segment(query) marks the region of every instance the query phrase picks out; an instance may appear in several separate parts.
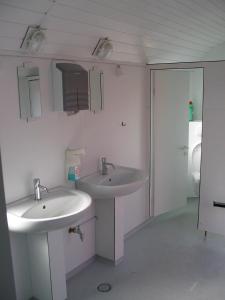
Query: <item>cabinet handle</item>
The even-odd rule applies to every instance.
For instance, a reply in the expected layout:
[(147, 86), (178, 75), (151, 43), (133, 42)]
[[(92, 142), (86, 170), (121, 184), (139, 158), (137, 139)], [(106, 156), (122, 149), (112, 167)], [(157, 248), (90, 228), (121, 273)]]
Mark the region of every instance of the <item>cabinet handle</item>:
[(225, 208), (225, 203), (219, 202), (214, 201), (213, 204), (214, 207), (218, 207)]

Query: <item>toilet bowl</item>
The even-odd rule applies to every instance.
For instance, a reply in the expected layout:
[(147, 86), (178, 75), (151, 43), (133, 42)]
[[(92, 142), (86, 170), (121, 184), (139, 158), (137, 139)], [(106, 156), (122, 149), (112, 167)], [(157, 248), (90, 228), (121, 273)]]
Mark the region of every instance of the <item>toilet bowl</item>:
[(187, 197), (190, 198), (195, 197), (199, 197), (199, 193), (200, 173), (201, 153), (202, 131), (202, 122), (200, 121), (191, 121), (193, 122), (189, 122), (189, 126), (188, 157), (188, 182)]
[(192, 153), (192, 175), (193, 187), (194, 195), (195, 197), (199, 197), (199, 192), (200, 176), (200, 172), (201, 154), (201, 143), (198, 143), (198, 144), (194, 146)]

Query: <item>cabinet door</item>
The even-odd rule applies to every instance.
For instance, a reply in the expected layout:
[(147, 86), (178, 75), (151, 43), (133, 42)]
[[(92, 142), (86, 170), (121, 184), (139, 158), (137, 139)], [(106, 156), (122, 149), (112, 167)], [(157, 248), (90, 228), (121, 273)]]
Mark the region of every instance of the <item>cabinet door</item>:
[(89, 108), (88, 102), (89, 104), (88, 97), (88, 72), (84, 70), (85, 71), (81, 71), (79, 76), (77, 79), (78, 87), (77, 92), (78, 90), (78, 109), (81, 110), (88, 110)]
[(62, 79), (63, 109), (65, 111), (70, 111), (77, 112), (80, 110), (89, 110), (88, 91), (88, 72), (80, 66), (75, 64), (67, 63), (57, 63), (56, 68), (60, 70), (62, 75)]
[(63, 79), (63, 110), (66, 111), (72, 111), (77, 112), (79, 111), (78, 104), (78, 76), (75, 74), (71, 72), (63, 72), (62, 81)]
[(199, 216), (199, 228), (203, 230), (219, 234), (225, 235), (225, 161), (224, 157), (225, 141), (225, 103), (224, 99), (225, 91), (225, 62), (212, 63), (206, 68), (204, 70), (204, 95), (203, 118), (202, 160), (201, 167), (200, 197)]
[(152, 96), (153, 106), (153, 134), (154, 138), (153, 143), (154, 167), (153, 171), (154, 173), (153, 189), (154, 197), (154, 216), (162, 214), (176, 209), (185, 205), (187, 196), (186, 185), (187, 187), (187, 175), (188, 163), (185, 148), (188, 143), (188, 128), (187, 100), (189, 96), (189, 75), (187, 71), (178, 70), (158, 70), (152, 72), (152, 91), (154, 91)]

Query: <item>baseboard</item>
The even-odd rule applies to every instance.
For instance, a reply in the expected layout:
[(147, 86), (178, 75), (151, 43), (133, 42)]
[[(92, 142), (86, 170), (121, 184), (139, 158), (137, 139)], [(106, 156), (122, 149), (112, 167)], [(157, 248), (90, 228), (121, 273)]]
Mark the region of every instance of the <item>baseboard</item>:
[(128, 239), (142, 229), (150, 223), (154, 218), (155, 217), (150, 217), (150, 218), (146, 220), (142, 223), (138, 225), (125, 234), (124, 237), (125, 240)]
[[(157, 216), (151, 217), (139, 225), (130, 230), (129, 232), (124, 235), (124, 238), (125, 240), (128, 239), (139, 231), (141, 230), (149, 224), (151, 223), (153, 224), (160, 221), (167, 220), (167, 219), (175, 216), (179, 214), (186, 206), (183, 206), (175, 210), (161, 214)], [(191, 198), (190, 201), (194, 201), (197, 199), (195, 198)]]
[(86, 268), (96, 260), (96, 256), (95, 255), (93, 256), (89, 259), (78, 266), (76, 267), (72, 270), (66, 274), (66, 280), (68, 280), (79, 273), (80, 272)]
[(116, 266), (123, 261), (123, 257), (119, 258), (118, 260), (114, 261), (107, 258), (101, 257), (103, 256), (96, 255), (95, 258), (96, 256), (96, 260), (102, 263), (114, 266)]
[(102, 263), (111, 265), (116, 266), (123, 261), (123, 257), (122, 257), (116, 261), (113, 261), (109, 259), (101, 257), (102, 256), (95, 255), (89, 259), (66, 274), (66, 280), (68, 280), (76, 275), (93, 263), (97, 260), (98, 261)]

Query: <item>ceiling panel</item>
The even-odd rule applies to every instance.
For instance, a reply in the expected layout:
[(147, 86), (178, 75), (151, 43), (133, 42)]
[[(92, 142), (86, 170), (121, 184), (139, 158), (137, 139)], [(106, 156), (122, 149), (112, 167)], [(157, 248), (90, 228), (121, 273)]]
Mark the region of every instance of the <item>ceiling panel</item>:
[(225, 42), (225, 1), (220, 0), (95, 0), (0, 0), (0, 49), (18, 50), (28, 25), (40, 25), (46, 29), (47, 40), (43, 52), (55, 56), (90, 58), (94, 47), (100, 37), (108, 37), (113, 41), (114, 51), (111, 60), (131, 62), (147, 62), (151, 63), (185, 61), (192, 61), (204, 59), (206, 53)]
[[(160, 21), (158, 17), (154, 15), (147, 22), (143, 17), (142, 19), (134, 16), (122, 14), (119, 18), (114, 16), (114, 19), (93, 13), (86, 12), (85, 10), (75, 9), (67, 6), (55, 5), (50, 13), (50, 15), (67, 20), (72, 20), (82, 22), (87, 24), (101, 27), (112, 30), (112, 29), (126, 33), (143, 34), (150, 34), (152, 30), (152, 32), (161, 32), (171, 36), (177, 38), (185, 39), (190, 42), (195, 42), (207, 46), (216, 41), (217, 43), (218, 39), (216, 36), (203, 34), (200, 32), (189, 29), (173, 22), (172, 23), (166, 20)], [(219, 37), (219, 42), (223, 42), (223, 39)]]
[[(63, 45), (51, 44), (50, 43), (44, 48), (44, 53), (49, 54), (55, 53), (56, 54), (60, 56), (62, 56), (66, 54), (68, 57), (75, 58), (86, 58), (91, 55), (90, 54), (90, 50), (92, 50), (87, 48), (89, 47), (81, 47), (77, 46), (75, 47), (67, 45)], [(111, 59), (114, 61), (132, 62), (141, 63), (139, 62), (144, 62), (144, 60), (140, 61), (140, 56), (134, 54), (130, 54), (121, 52), (114, 52), (112, 55)]]
[(18, 48), (18, 45), (20, 45), (22, 41), (22, 40), (14, 38), (2, 37), (0, 35), (0, 41), (1, 49), (6, 50), (14, 50)]
[(51, 6), (53, 2), (54, 1), (46, 0), (0, 0), (0, 3), (4, 4), (8, 6), (25, 9), (26, 10), (30, 10), (35, 12), (39, 12), (43, 13), (47, 11)]
[(100, 37), (110, 37), (111, 40), (116, 41), (122, 43), (134, 45), (143, 45), (143, 43), (154, 46), (154, 42), (143, 35), (133, 34), (134, 33), (129, 34), (121, 32), (116, 30), (112, 30), (106, 29), (102, 27), (86, 24), (81, 22), (74, 21), (70, 21), (63, 19), (58, 19), (54, 17), (49, 17), (44, 23), (44, 27), (48, 28), (49, 31), (52, 32), (54, 31), (58, 33), (59, 36), (63, 35), (66, 33), (71, 33), (71, 39), (74, 40), (78, 39), (80, 35), (81, 36), (89, 38), (90, 40), (95, 39), (95, 45)]
[(24, 34), (26, 31), (27, 26), (26, 25), (16, 24), (16, 23), (1, 21), (0, 19), (0, 36), (3, 37), (7, 37), (11, 38), (13, 37), (22, 38)]
[(37, 13), (22, 9), (5, 5), (1, 3), (0, 4), (0, 19), (1, 21), (5, 21), (22, 24), (38, 24), (42, 18), (44, 16), (40, 13)]
[[(172, 45), (170, 44), (156, 42), (150, 43), (143, 41), (141, 46), (138, 42), (128, 43), (122, 40), (112, 39), (114, 47), (114, 51), (120, 51), (130, 53), (135, 53), (139, 52), (140, 53), (144, 51), (149, 51), (153, 52), (155, 51), (172, 52), (176, 54), (182, 54), (185, 56), (194, 57), (205, 54), (204, 52), (199, 50), (195, 50)], [(69, 32), (60, 33), (56, 30), (47, 30), (46, 34), (48, 43), (52, 43), (68, 45), (72, 46), (72, 45), (76, 46), (79, 45), (83, 47), (88, 47), (93, 50), (98, 40), (98, 36), (95, 36), (79, 34), (67, 33)]]
[[(177, 29), (177, 25), (179, 25), (179, 29), (184, 31), (191, 30), (198, 28), (198, 33), (208, 35), (214, 38), (218, 33), (218, 29), (222, 30), (224, 24), (216, 25), (217, 18), (212, 22), (206, 22), (205, 18), (201, 18), (198, 13), (198, 18), (191, 16), (192, 11), (184, 6), (179, 5), (181, 12), (179, 13), (171, 6), (163, 4), (158, 1), (152, 2), (150, 6), (142, 1), (130, 0), (128, 4), (122, 0), (107, 1), (97, 0), (93, 1), (87, 0), (78, 0), (74, 1), (70, 0), (60, 0), (61, 5), (67, 5), (70, 7), (97, 15), (99, 15), (115, 19), (118, 21), (125, 20), (131, 23), (138, 22), (148, 27), (156, 24), (168, 26), (173, 29)], [(176, 9), (178, 6), (176, 2)]]

